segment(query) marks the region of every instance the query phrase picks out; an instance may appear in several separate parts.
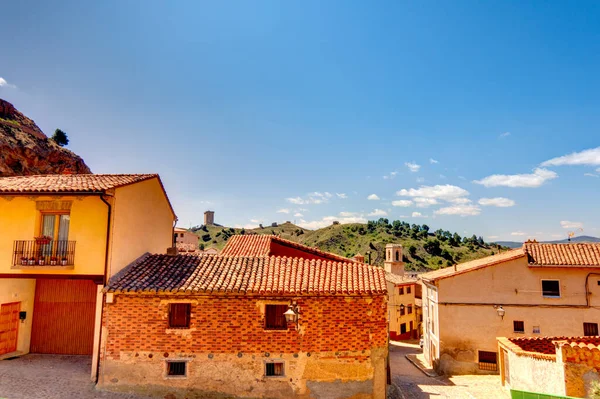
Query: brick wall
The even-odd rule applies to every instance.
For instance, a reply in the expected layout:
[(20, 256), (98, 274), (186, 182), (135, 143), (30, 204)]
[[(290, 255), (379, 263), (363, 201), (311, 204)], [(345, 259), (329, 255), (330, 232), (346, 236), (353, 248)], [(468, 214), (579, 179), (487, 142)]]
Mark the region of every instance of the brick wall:
[[(105, 355), (118, 358), (119, 352), (142, 351), (235, 353), (282, 352), (287, 353), (341, 351), (360, 351), (386, 345), (387, 324), (385, 298), (380, 296), (373, 299), (333, 297), (311, 298), (295, 298), (300, 308), (300, 331), (296, 331), (291, 324), (287, 330), (264, 330), (264, 304), (269, 303), (288, 303), (288, 300), (244, 297), (207, 297), (115, 295), (115, 303), (106, 305), (104, 313), (103, 326), (107, 328), (110, 338), (106, 345)], [(178, 334), (177, 330), (167, 329), (168, 302), (192, 302), (190, 334)]]
[[(387, 354), (387, 296), (368, 297), (320, 297), (270, 298), (266, 297), (143, 295), (120, 294), (114, 296), (114, 303), (106, 304), (103, 316), (103, 338), (99, 387), (113, 390), (132, 390), (132, 384), (147, 394), (152, 384), (162, 389), (183, 388), (246, 397), (307, 397), (305, 395), (326, 395), (334, 390), (340, 397), (385, 398), (385, 366)], [(286, 330), (264, 330), (264, 304), (286, 304), (295, 299), (300, 309), (299, 331), (291, 322)], [(188, 302), (192, 304), (190, 329), (168, 329), (168, 305), (173, 302)], [(189, 359), (189, 374), (186, 380), (164, 378), (164, 363), (171, 359)], [(263, 362), (276, 359), (285, 360), (286, 376), (280, 379), (264, 378)]]

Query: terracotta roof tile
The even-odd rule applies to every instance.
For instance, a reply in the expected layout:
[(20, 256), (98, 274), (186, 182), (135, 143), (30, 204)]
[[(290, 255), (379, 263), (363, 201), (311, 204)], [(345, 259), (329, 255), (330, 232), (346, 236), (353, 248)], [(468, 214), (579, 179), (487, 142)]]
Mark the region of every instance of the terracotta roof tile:
[(515, 249), (494, 255), (471, 261), (429, 272), (421, 274), (419, 277), (424, 280), (433, 281), (454, 276), (483, 268), (526, 256), (522, 249)]
[(523, 351), (527, 352), (551, 355), (556, 355), (556, 346), (568, 345), (574, 347), (598, 348), (600, 344), (600, 337), (596, 336), (574, 337), (568, 337), (560, 336), (558, 337), (533, 337), (507, 338), (503, 340), (508, 341)]
[(85, 174), (63, 175), (56, 174), (52, 175), (44, 175), (24, 176), (6, 177), (0, 178), (0, 193), (50, 193), (73, 192), (87, 192), (100, 193), (106, 190), (115, 188), (157, 177), (157, 174)]
[(296, 249), (305, 253), (330, 260), (345, 262), (355, 262), (355, 260), (351, 259), (331, 253), (323, 251), (317, 248), (304, 245), (273, 235), (247, 234), (249, 235), (235, 235), (229, 238), (225, 247), (221, 252), (222, 255), (237, 256), (267, 256), (274, 255), (274, 248), (273, 244), (278, 244), (285, 247)]
[(533, 241), (529, 241), (524, 243), (523, 249), (528, 256), (529, 264), (533, 266), (551, 266), (574, 267), (590, 266), (595, 267), (600, 267), (600, 243), (580, 243), (552, 244), (540, 243)]
[(111, 280), (105, 290), (112, 292), (168, 291), (173, 292), (218, 293), (292, 295), (377, 295), (386, 293), (385, 273), (382, 268), (354, 262), (339, 262), (296, 258), (256, 256), (252, 257), (212, 255), (199, 256), (179, 255), (175, 256), (161, 255), (151, 255), (129, 266)]

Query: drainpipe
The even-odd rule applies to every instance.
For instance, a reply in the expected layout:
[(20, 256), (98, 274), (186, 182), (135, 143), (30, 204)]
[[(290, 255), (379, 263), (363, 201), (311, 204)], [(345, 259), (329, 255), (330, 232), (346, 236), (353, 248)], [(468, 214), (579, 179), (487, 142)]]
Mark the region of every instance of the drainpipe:
[[(107, 208), (107, 222), (106, 239), (105, 258), (105, 262), (103, 280), (103, 286), (106, 286), (108, 279), (107, 279), (109, 256), (111, 223), (112, 211), (112, 205), (103, 197), (107, 193), (100, 194), (100, 199), (106, 204)], [(102, 324), (104, 309), (104, 293), (101, 299), (100, 326), (100, 330), (98, 335), (97, 350), (98, 355), (97, 359), (95, 381), (96, 385), (98, 383), (100, 366), (101, 351), (102, 333)]]

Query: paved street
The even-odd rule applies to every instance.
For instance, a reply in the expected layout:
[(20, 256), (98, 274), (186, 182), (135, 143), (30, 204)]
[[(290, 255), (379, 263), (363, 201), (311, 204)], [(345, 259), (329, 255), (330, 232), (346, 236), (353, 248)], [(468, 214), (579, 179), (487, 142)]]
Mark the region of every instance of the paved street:
[(0, 398), (15, 399), (93, 399), (97, 398), (108, 399), (142, 399), (137, 396), (96, 391), (90, 380), (91, 356), (35, 355), (31, 354), (16, 359), (0, 361)]
[(402, 343), (390, 344), (390, 364), (393, 384), (398, 388), (398, 398), (404, 399), (452, 398), (457, 399), (506, 399), (511, 396), (501, 387), (499, 376), (473, 376), (437, 377), (429, 377), (406, 359), (406, 355), (422, 352), (417, 344)]

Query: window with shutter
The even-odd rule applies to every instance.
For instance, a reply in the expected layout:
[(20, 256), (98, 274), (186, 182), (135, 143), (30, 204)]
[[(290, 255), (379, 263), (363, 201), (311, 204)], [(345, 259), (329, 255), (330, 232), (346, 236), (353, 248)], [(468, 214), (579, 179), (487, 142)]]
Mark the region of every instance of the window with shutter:
[(265, 329), (287, 329), (287, 323), (285, 319), (284, 313), (288, 310), (288, 305), (266, 305), (265, 312)]
[(190, 303), (173, 303), (169, 305), (169, 328), (190, 328), (191, 305)]
[(513, 330), (514, 332), (523, 333), (525, 332), (524, 323), (524, 321), (513, 321)]
[(584, 336), (598, 336), (598, 324), (596, 323), (583, 323), (584, 329)]
[(272, 377), (280, 376), (284, 376), (284, 363), (282, 362), (267, 362), (269, 363), (265, 363), (265, 376)]

